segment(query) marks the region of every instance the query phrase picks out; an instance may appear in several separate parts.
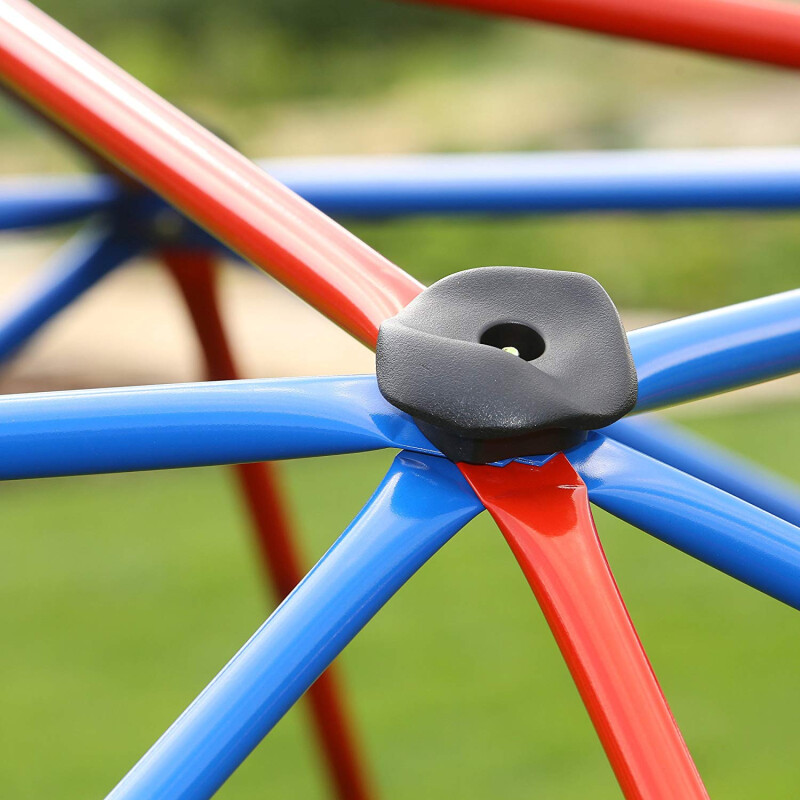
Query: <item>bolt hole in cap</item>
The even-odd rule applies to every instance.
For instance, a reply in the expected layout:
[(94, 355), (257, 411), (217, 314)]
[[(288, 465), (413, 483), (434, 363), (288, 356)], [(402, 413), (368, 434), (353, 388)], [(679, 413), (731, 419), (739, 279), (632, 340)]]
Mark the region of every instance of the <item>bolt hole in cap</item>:
[(545, 342), (541, 335), (535, 330), (527, 325), (514, 322), (508, 322), (492, 325), (484, 331), (479, 340), (481, 344), (492, 346), (527, 361), (531, 361), (541, 356), (545, 351)]
[(484, 267), (456, 273), (430, 286), (397, 315), (385, 321), (380, 330), (377, 349), (377, 375), (380, 391), (389, 402), (412, 416), (428, 439), (452, 460), (473, 463), (487, 463), (508, 458), (557, 452), (582, 442), (588, 430), (604, 427), (628, 413), (636, 404), (637, 379), (626, 335), (611, 299), (595, 279), (580, 273), (517, 267)]

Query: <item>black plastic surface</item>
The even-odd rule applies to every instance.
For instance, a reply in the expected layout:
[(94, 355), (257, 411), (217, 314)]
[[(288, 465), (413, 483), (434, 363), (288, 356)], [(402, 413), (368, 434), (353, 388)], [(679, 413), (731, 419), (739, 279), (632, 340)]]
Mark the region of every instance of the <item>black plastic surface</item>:
[(597, 281), (580, 273), (513, 267), (486, 267), (456, 273), (432, 285), (394, 317), (382, 324), (377, 345), (377, 373), (379, 388), (389, 402), (412, 415), (428, 438), (451, 459), (481, 464), (512, 457), (553, 452), (579, 443), (586, 431), (613, 423), (633, 408), (637, 394), (636, 374), (624, 330), (612, 301)]

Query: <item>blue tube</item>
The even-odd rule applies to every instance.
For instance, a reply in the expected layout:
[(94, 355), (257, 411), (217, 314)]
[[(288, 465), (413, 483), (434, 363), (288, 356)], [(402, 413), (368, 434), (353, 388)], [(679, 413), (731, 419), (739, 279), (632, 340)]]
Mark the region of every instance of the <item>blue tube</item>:
[(603, 429), (603, 434), (625, 445), (695, 477), (789, 522), (794, 525), (800, 525), (800, 489), (785, 479), (766, 470), (761, 467), (686, 431), (680, 427), (649, 415), (641, 417), (629, 417)]
[(787, 604), (800, 609), (800, 528), (793, 525), (715, 487), (599, 434), (591, 433), (586, 443), (566, 454), (586, 483), (592, 502), (620, 518), (702, 561)]
[(48, 321), (91, 287), (110, 271), (138, 253), (142, 247), (135, 240), (112, 232), (88, 231), (77, 234), (56, 256), (52, 264), (47, 267), (44, 275), (38, 278), (37, 285), (18, 302), (16, 308), (0, 320), (0, 361), (8, 358)]
[(67, 176), (63, 177), (38, 177), (5, 179), (0, 184), (0, 230), (18, 230), (60, 224), (81, 219), (91, 214), (108, 209), (121, 197), (121, 191), (117, 182), (106, 176)]
[(651, 410), (785, 375), (800, 369), (800, 289), (787, 292), (674, 320), (633, 331), (628, 336), (639, 380), (637, 411)]
[(657, 211), (699, 209), (771, 209), (800, 207), (800, 149), (736, 149), (728, 150), (622, 151), (558, 153), (515, 153), (350, 157), (268, 160), (260, 162), (267, 171), (328, 214), (367, 218), (411, 214), (516, 213), (526, 212), (557, 213), (596, 211)]
[(311, 572), (123, 780), (109, 796), (109, 800), (205, 800), (213, 794), (331, 662), (403, 584), (462, 527), (483, 508), (454, 465), (442, 458), (401, 453), (366, 506)]
[(379, 393), (374, 375), (357, 376), (234, 381), (0, 396), (0, 479), (13, 479), (239, 463), (365, 451), (389, 447), (437, 453), (410, 418), (387, 403)]
[[(775, 209), (800, 208), (800, 148), (777, 149), (653, 150), (557, 153), (510, 153), (275, 159), (259, 162), (267, 171), (329, 215), (371, 218), (417, 214), (452, 214), (565, 213), (595, 211), (660, 211), (700, 209)], [(118, 190), (108, 178), (68, 178), (38, 179), (0, 184), (0, 229), (47, 224), (73, 219), (102, 208), (116, 199)]]

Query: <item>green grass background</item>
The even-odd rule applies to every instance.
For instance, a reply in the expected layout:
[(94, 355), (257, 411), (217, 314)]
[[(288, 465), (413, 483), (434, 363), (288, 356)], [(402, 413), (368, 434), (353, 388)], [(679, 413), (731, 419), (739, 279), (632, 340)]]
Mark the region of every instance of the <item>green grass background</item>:
[[(101, 797), (251, 634), (268, 610), (230, 478), (221, 468), (5, 483), (0, 488), (3, 557), (0, 563), (0, 784), (2, 796), (16, 799)], [(349, 693), (382, 795), (388, 798), (618, 798), (610, 771), (543, 619), (501, 536), (483, 514), (437, 555), (359, 636), (341, 660)], [(800, 615), (599, 512), (600, 534), (637, 627), (711, 792), (715, 798), (794, 798), (800, 781), (800, 682)], [(319, 557), (366, 499), (392, 456), (388, 452), (286, 463), (283, 473), (308, 562)], [(306, 736), (303, 715), (294, 710), (219, 794), (223, 798), (321, 798), (323, 783)], [(793, 453), (800, 416), (796, 407), (783, 407), (689, 419), (692, 428), (800, 480), (800, 471)]]

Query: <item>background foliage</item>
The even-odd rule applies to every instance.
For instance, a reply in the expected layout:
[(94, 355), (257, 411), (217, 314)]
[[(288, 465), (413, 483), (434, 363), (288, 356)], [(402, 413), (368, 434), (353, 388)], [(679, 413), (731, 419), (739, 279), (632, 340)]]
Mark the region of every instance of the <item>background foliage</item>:
[[(145, 82), (224, 135), (254, 157), (353, 152), (568, 149), (792, 144), (800, 138), (800, 118), (793, 112), (797, 78), (790, 73), (578, 33), (383, 0), (226, 0), (136, 0), (112, 6), (101, 0), (42, 0), (41, 6)], [(440, 219), (361, 225), (347, 219), (359, 234), (427, 282), (463, 267), (499, 263), (577, 269), (599, 277), (620, 305), (688, 311), (787, 289), (796, 281), (800, 234), (793, 215), (723, 214), (641, 216), (575, 216), (557, 219), (456, 220)], [(6, 110), (0, 116), (0, 134), (7, 142), (0, 165), (7, 172), (72, 168), (64, 150), (42, 134), (31, 139), (27, 124)]]

